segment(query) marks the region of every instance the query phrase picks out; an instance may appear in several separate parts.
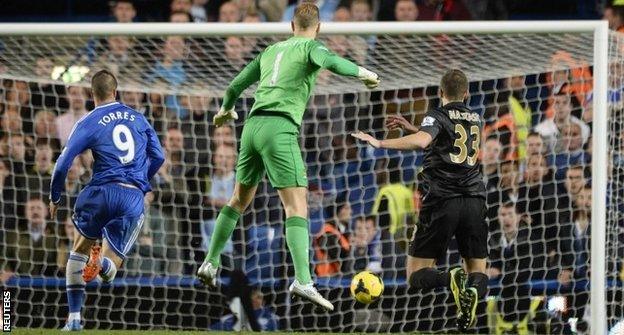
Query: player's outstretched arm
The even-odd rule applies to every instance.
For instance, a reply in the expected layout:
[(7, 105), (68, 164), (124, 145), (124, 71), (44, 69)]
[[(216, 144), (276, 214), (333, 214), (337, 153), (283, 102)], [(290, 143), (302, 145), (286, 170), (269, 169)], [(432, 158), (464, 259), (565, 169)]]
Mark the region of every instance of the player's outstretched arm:
[(368, 143), (375, 148), (380, 148), (402, 150), (409, 150), (424, 149), (432, 142), (433, 138), (429, 133), (421, 131), (417, 132), (417, 133), (394, 139), (379, 140), (370, 135), (359, 131), (361, 132), (350, 134), (354, 137)]
[[(148, 124), (148, 131), (147, 129), (148, 140), (146, 148), (147, 155), (149, 159), (149, 163), (147, 175), (149, 180), (151, 180), (161, 167), (165, 160), (164, 152), (156, 134), (153, 128)], [(147, 120), (144, 121), (147, 123)]]
[(368, 88), (373, 89), (379, 85), (379, 79), (377, 74), (333, 53), (320, 43), (317, 44), (310, 52), (310, 58), (313, 63), (322, 68), (327, 69), (332, 72), (339, 75), (346, 76), (358, 77)]
[(235, 77), (226, 90), (223, 102), (219, 112), (213, 117), (213, 123), (218, 127), (232, 120), (237, 120), (238, 116), (234, 109), (235, 102), (244, 90), (260, 79), (260, 60), (262, 53), (253, 60)]
[(84, 151), (88, 147), (89, 135), (84, 129), (80, 127), (80, 123), (77, 123), (72, 131), (64, 149), (56, 162), (52, 176), (50, 190), (50, 204), (51, 215), (54, 216), (56, 209), (55, 205), (59, 203), (61, 199), (61, 195), (65, 187), (65, 181), (68, 171), (77, 155)]

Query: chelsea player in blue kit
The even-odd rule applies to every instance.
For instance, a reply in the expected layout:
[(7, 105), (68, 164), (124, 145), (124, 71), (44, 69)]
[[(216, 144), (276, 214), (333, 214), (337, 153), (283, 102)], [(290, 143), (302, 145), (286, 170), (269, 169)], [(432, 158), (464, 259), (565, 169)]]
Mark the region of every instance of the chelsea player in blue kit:
[[(127, 106), (115, 101), (117, 82), (113, 74), (103, 69), (92, 76), (91, 87), (96, 108), (76, 123), (55, 166), (51, 182), (50, 213), (54, 219), (64, 188), (66, 175), (75, 157), (89, 148), (94, 156), (93, 176), (88, 185), (80, 192), (75, 205), (72, 220), (76, 229), (74, 244), (66, 265), (66, 285), (69, 310), (69, 317), (63, 331), (82, 330), (80, 311), (84, 302), (86, 283), (99, 275), (104, 282), (111, 282), (139, 234), (144, 220), (144, 195), (151, 190), (149, 182), (164, 162), (164, 154), (155, 131), (143, 115)], [(102, 239), (101, 255), (96, 243), (97, 239)]]

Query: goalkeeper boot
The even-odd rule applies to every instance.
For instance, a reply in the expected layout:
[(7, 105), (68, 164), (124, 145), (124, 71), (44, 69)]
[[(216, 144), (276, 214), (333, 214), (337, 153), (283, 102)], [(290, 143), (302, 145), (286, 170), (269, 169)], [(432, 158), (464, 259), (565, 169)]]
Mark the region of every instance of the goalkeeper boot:
[(70, 320), (72, 321), (68, 321), (65, 326), (60, 330), (64, 332), (71, 331), (79, 331), (83, 330), (83, 326), (81, 324), (80, 320)]
[(94, 280), (99, 274), (102, 268), (101, 264), (102, 262), (100, 257), (101, 251), (101, 246), (93, 246), (90, 253), (90, 257), (88, 262), (85, 267), (82, 274), (83, 280), (87, 283)]
[(457, 308), (458, 314), (461, 313), (460, 299), (461, 293), (464, 289), (465, 284), (466, 276), (465, 272), (462, 267), (456, 267), (449, 270), (450, 278), (450, 286), (453, 297)]
[(309, 301), (314, 304), (328, 311), (333, 311), (334, 309), (333, 304), (321, 296), (320, 294), (314, 286), (313, 283), (306, 284), (302, 284), (296, 280), (290, 285), (289, 290), (292, 296), (296, 296)]
[(217, 268), (211, 263), (206, 259), (197, 271), (197, 276), (201, 282), (211, 288), (215, 288), (216, 286), (217, 272)]
[(476, 288), (472, 287), (468, 287), (463, 290), (460, 296), (460, 301), (461, 311), (458, 317), (457, 321), (458, 327), (461, 332), (465, 332), (475, 324), (476, 320), (476, 311), (478, 303), (478, 294)]

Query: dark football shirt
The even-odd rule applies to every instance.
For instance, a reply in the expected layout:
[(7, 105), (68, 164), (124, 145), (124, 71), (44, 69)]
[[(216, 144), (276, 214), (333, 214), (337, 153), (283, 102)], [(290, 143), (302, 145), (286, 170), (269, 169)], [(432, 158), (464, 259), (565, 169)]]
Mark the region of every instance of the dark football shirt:
[(431, 143), (425, 150), (424, 167), (419, 177), (421, 190), (423, 197), (423, 206), (435, 205), (438, 201), (456, 197), (481, 197), (485, 199), (485, 187), (481, 172), (479, 150), (483, 121), (479, 114), (470, 110), (463, 102), (451, 102), (444, 106), (432, 109), (425, 116), (421, 124), (420, 130), (430, 134), (433, 139)]

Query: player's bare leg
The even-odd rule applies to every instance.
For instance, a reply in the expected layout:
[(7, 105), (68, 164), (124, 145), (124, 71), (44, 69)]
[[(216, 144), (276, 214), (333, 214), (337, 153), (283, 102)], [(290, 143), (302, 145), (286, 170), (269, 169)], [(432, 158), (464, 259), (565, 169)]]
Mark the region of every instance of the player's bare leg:
[(295, 279), (289, 289), (292, 295), (296, 295), (313, 303), (320, 307), (332, 312), (334, 308), (331, 303), (320, 295), (314, 286), (311, 278), (309, 258), (309, 235), (307, 215), (308, 215), (307, 202), (307, 188), (303, 187), (289, 187), (287, 188), (279, 189), (278, 192), (285, 210), (287, 219), (285, 224), (287, 245), (294, 263), (295, 271)]
[(62, 331), (77, 331), (82, 330), (81, 317), (81, 311), (84, 301), (86, 283), (83, 278), (83, 274), (86, 264), (89, 259), (89, 255), (91, 248), (95, 245), (96, 241), (87, 238), (82, 235), (74, 228), (74, 243), (67, 262), (66, 269), (66, 285), (69, 310), (69, 314), (66, 325), (63, 327)]
[(486, 269), (486, 259), (474, 259), (464, 259), (464, 260), (468, 274), (464, 289), (461, 293), (460, 300), (460, 306), (461, 312), (458, 318), (458, 326), (460, 331), (464, 331), (473, 326), (476, 321), (476, 311), (479, 300), (483, 299), (487, 292), (487, 286), (488, 278), (485, 273)]
[(410, 278), (413, 273), (423, 269), (429, 268), (433, 268), (436, 264), (436, 260), (428, 258), (423, 258), (408, 256), (406, 270), (406, 278)]
[(201, 282), (212, 288), (216, 287), (217, 270), (220, 264), (220, 255), (226, 243), (231, 237), (233, 231), (240, 216), (247, 208), (251, 203), (255, 195), (257, 189), (257, 185), (250, 186), (236, 182), (233, 195), (227, 206), (222, 208), (217, 218), (215, 227), (212, 235), (208, 252), (204, 261), (198, 270), (197, 275)]
[[(104, 239), (102, 245), (102, 256), (103, 258), (107, 258), (111, 260), (117, 269), (121, 267), (123, 263), (123, 259), (116, 253), (112, 250), (108, 241), (108, 240)], [(106, 280), (105, 278), (102, 279)]]
[(77, 253), (79, 253), (83, 255), (88, 256), (92, 247), (96, 244), (96, 240), (92, 240), (85, 237), (79, 233), (78, 233), (76, 229), (74, 229), (74, 243), (72, 248), (72, 252)]

